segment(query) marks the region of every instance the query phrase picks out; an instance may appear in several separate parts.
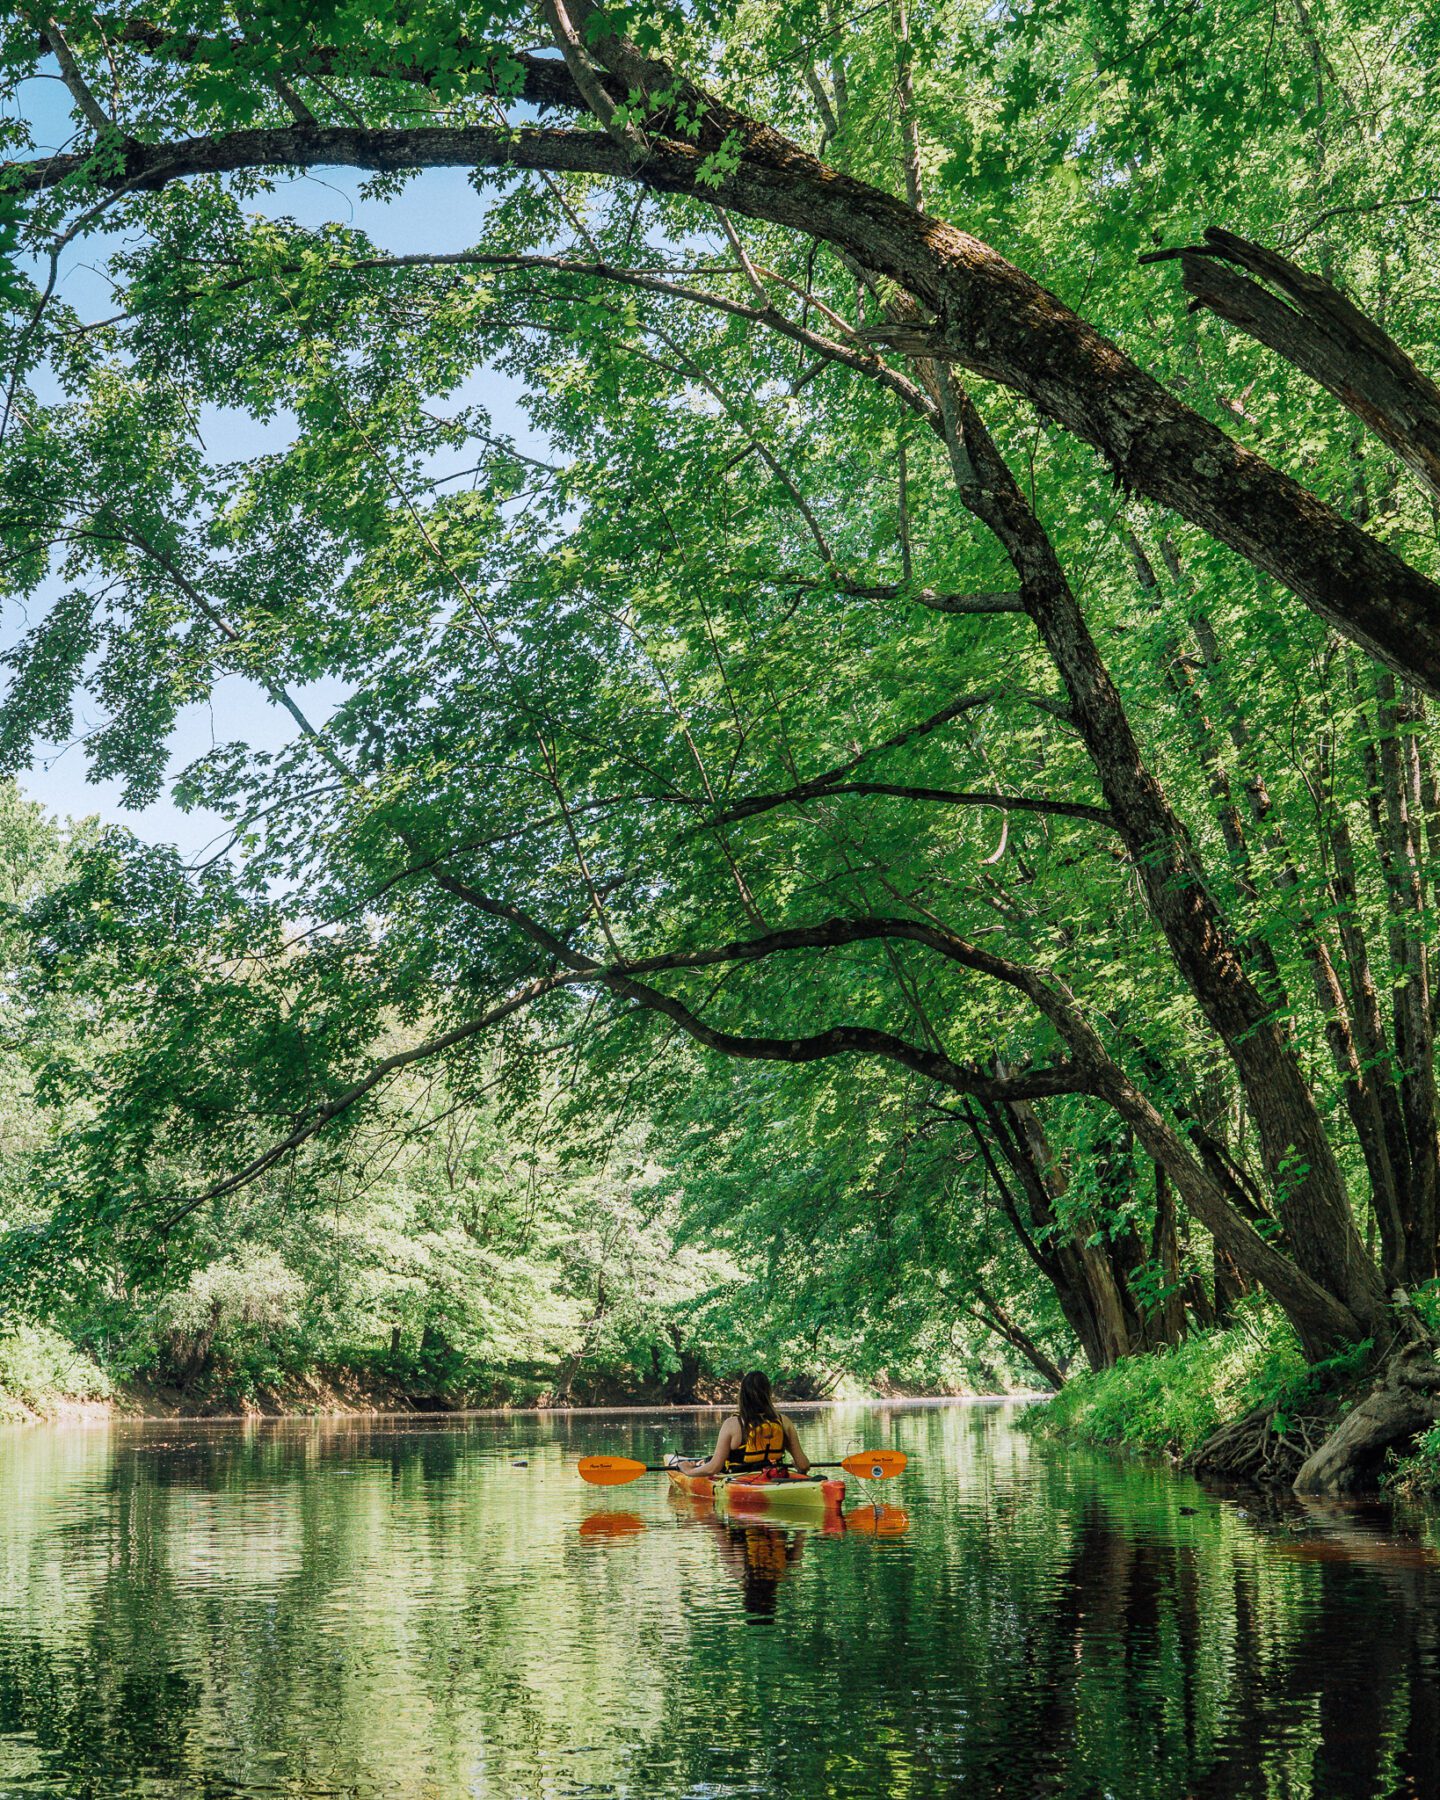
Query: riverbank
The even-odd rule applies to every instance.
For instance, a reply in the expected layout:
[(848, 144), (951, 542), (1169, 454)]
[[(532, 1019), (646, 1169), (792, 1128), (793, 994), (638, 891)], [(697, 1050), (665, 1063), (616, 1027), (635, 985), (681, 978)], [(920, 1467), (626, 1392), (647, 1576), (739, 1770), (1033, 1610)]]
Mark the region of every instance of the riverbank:
[[(700, 1375), (682, 1393), (671, 1383), (599, 1373), (574, 1380), (565, 1396), (532, 1374), (501, 1375), (449, 1365), (439, 1372), (419, 1361), (371, 1356), (348, 1363), (293, 1371), (259, 1381), (246, 1372), (211, 1370), (183, 1384), (141, 1374), (119, 1381), (55, 1332), (25, 1325), (0, 1336), (0, 1424), (48, 1423), (133, 1418), (212, 1420), (322, 1416), (423, 1415), (483, 1411), (532, 1413), (730, 1407), (738, 1375)], [(894, 1383), (864, 1384), (841, 1380), (828, 1394), (804, 1382), (777, 1385), (778, 1396), (791, 1407), (865, 1401), (974, 1398), (974, 1390)]]
[[(1286, 1324), (1268, 1309), (1257, 1305), (1226, 1329), (1195, 1334), (1171, 1349), (1125, 1359), (1110, 1370), (1073, 1375), (1053, 1402), (1026, 1419), (1026, 1429), (1051, 1441), (1162, 1458), (1193, 1473), (1290, 1487), (1304, 1462), (1370, 1390), (1374, 1379), (1368, 1342), (1326, 1363), (1307, 1364)], [(1375, 1470), (1375, 1485), (1414, 1497), (1440, 1494), (1440, 1431), (1436, 1429)]]
[(1031, 1424), (1030, 1430), (1054, 1440), (1161, 1456), (1189, 1466), (1219, 1429), (1266, 1403), (1278, 1408), (1310, 1374), (1293, 1336), (1281, 1320), (1263, 1310), (1248, 1311), (1228, 1329), (1194, 1334), (1172, 1349), (1125, 1359), (1107, 1371), (1072, 1374), (1061, 1391)]
[[(52, 1396), (34, 1407), (0, 1392), (0, 1425), (99, 1424), (132, 1420), (148, 1420), (221, 1424), (265, 1419), (442, 1417), (447, 1415), (576, 1416), (668, 1411), (722, 1415), (733, 1408), (733, 1400), (681, 1402), (629, 1398), (606, 1403), (579, 1405), (564, 1403), (469, 1403), (441, 1406), (415, 1403), (409, 1396), (369, 1393), (354, 1396), (317, 1384), (303, 1392), (241, 1400), (201, 1403), (125, 1389), (110, 1399), (89, 1401)], [(962, 1401), (1040, 1401), (1049, 1395), (1019, 1391), (993, 1395), (959, 1392), (932, 1395), (856, 1393), (828, 1400), (780, 1400), (787, 1409), (801, 1414), (858, 1404), (944, 1405)]]
[[(543, 1408), (563, 1403), (554, 1383), (535, 1370), (500, 1372), (469, 1367), (455, 1358), (360, 1351), (348, 1360), (288, 1368), (236, 1366), (221, 1360), (197, 1366), (181, 1380), (147, 1368), (116, 1375), (57, 1332), (43, 1326), (19, 1325), (0, 1333), (0, 1423), (23, 1423), (106, 1417), (223, 1419), (331, 1414), (440, 1413), (478, 1408)], [(720, 1382), (701, 1376), (684, 1395), (668, 1391), (665, 1384), (600, 1375), (572, 1382), (569, 1398), (583, 1405), (720, 1398)]]
[(0, 1423), (103, 1417), (116, 1409), (116, 1391), (105, 1371), (58, 1333), (28, 1324), (0, 1333)]

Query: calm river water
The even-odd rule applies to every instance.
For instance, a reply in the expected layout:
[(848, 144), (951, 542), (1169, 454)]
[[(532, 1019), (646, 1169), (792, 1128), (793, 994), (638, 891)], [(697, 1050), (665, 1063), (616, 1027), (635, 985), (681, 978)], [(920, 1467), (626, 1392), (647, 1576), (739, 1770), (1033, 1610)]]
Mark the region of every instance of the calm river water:
[(569, 1466), (584, 1452), (658, 1453), (711, 1435), (714, 1416), (663, 1414), (20, 1430), (0, 1434), (0, 1796), (353, 1796), (400, 1799), (761, 1796), (778, 1800), (1050, 1796), (1076, 1800), (1242, 1796), (1297, 1800), (1440, 1795), (1440, 1561), (1424, 1527), (1358, 1508), (1281, 1506), (1219, 1498), (1167, 1473), (1033, 1445), (1006, 1406), (962, 1405), (837, 1409), (798, 1417), (813, 1453), (897, 1445), (912, 1456), (910, 1471), (886, 1492), (910, 1513), (904, 1536), (732, 1529), (669, 1500), (660, 1476), (612, 1491), (583, 1487)]

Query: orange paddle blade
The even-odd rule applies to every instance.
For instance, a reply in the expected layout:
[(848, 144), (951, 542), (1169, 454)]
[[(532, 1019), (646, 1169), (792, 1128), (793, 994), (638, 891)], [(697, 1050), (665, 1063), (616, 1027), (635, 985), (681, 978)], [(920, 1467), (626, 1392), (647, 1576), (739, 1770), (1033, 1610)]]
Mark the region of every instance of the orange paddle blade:
[(841, 1465), (846, 1471), (860, 1479), (888, 1479), (902, 1474), (906, 1467), (908, 1459), (904, 1452), (882, 1450), (861, 1452), (843, 1459)]
[(633, 1459), (613, 1455), (582, 1458), (577, 1465), (580, 1476), (587, 1482), (597, 1485), (622, 1485), (630, 1482), (647, 1472), (647, 1465)]

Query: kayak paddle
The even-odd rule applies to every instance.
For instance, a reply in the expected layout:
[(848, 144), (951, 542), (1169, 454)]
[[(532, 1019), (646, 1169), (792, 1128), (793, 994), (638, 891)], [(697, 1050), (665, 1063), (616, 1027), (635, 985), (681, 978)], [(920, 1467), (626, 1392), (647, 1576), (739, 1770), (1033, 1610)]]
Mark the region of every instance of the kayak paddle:
[[(626, 1457), (598, 1456), (581, 1458), (576, 1468), (583, 1480), (595, 1485), (624, 1485), (646, 1473), (670, 1471), (672, 1464), (650, 1465)], [(882, 1450), (861, 1452), (836, 1462), (811, 1463), (810, 1468), (843, 1468), (859, 1479), (886, 1479), (900, 1475), (906, 1467), (907, 1457), (903, 1452)]]

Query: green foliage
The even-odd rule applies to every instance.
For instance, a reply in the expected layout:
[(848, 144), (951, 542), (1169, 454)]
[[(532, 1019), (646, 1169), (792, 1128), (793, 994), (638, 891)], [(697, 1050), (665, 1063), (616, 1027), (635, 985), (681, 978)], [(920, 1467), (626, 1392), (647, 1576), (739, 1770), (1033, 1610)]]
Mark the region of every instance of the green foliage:
[(959, 1118), (927, 1108), (921, 1093), (864, 1064), (760, 1075), (732, 1068), (693, 1081), (662, 1116), (669, 1141), (670, 1179), (682, 1203), (685, 1239), (725, 1250), (739, 1276), (705, 1298), (698, 1315), (709, 1338), (784, 1371), (816, 1366), (871, 1381), (990, 1391), (1035, 1383), (1035, 1371), (990, 1336), (973, 1309), (977, 1284), (1004, 1303), (1058, 1359), (1065, 1356), (1069, 1336), (1052, 1290), (1028, 1273), (979, 1173), (979, 1158)]
[(1028, 1416), (1035, 1431), (1055, 1439), (1180, 1457), (1190, 1456), (1217, 1427), (1259, 1405), (1290, 1406), (1314, 1380), (1288, 1327), (1268, 1308), (1248, 1308), (1238, 1322), (1226, 1329), (1194, 1334), (1174, 1348), (1150, 1356), (1134, 1356), (1103, 1372), (1075, 1374), (1057, 1397)]
[[(1374, 1342), (1369, 1338), (1358, 1340), (1333, 1356), (1310, 1363), (1302, 1372), (1289, 1376), (1280, 1383), (1272, 1395), (1263, 1393), (1258, 1403), (1273, 1405), (1271, 1425), (1276, 1432), (1283, 1433), (1288, 1430), (1292, 1415), (1321, 1401), (1328, 1395), (1341, 1394), (1363, 1375), (1372, 1357)], [(1350, 1400), (1341, 1399), (1341, 1408), (1349, 1407)]]
[(113, 1391), (109, 1376), (60, 1332), (46, 1327), (22, 1324), (0, 1333), (0, 1418), (53, 1413), (70, 1403), (108, 1399)]
[(1397, 1458), (1392, 1468), (1386, 1472), (1385, 1485), (1393, 1491), (1411, 1497), (1432, 1501), (1440, 1489), (1440, 1425), (1422, 1434), (1409, 1452)]
[[(174, 882), (175, 860), (111, 832), (62, 834), (0, 787), (0, 852), (12, 902), (9, 1040), (0, 1046), (0, 1074), (11, 1096), (0, 1158), (0, 1251), (10, 1300), (62, 1331), (117, 1382), (155, 1386), (180, 1405), (306, 1400), (317, 1374), (351, 1392), (464, 1401), (641, 1394), (692, 1397), (697, 1379), (762, 1361), (810, 1391), (844, 1375), (916, 1382), (1009, 1380), (993, 1356), (979, 1363), (949, 1313), (952, 1278), (933, 1266), (929, 1234), (912, 1240), (903, 1209), (887, 1205), (885, 1235), (896, 1251), (883, 1281), (865, 1236), (837, 1228), (825, 1263), (774, 1247), (761, 1270), (747, 1250), (742, 1212), (723, 1230), (708, 1212), (754, 1163), (738, 1119), (764, 1127), (743, 1083), (731, 1094), (733, 1156), (718, 1160), (721, 1137), (694, 1114), (693, 1064), (671, 1065), (650, 1088), (651, 1119), (596, 1113), (594, 1087), (566, 1088), (534, 1039), (516, 1039), (506, 1061), (460, 1062), (450, 1089), (429, 1070), (391, 1082), (349, 1134), (314, 1147), (237, 1195), (178, 1211), (173, 1197), (213, 1155), (241, 1094), (245, 1111), (274, 1107), (277, 1131), (315, 1074), (304, 1053), (268, 1050), (305, 1014), (312, 1051), (325, 1003), (342, 1012), (349, 967), (332, 944), (268, 971), (262, 951), (278, 923), (273, 906), (250, 904), (221, 870), (192, 891)], [(803, 1212), (827, 1157), (832, 1181), (844, 1132), (832, 1097), (815, 1117), (796, 1114), (789, 1135), (820, 1132), (793, 1198)], [(78, 1210), (69, 1195), (94, 1183), (110, 1192), (105, 1208)], [(392, 1046), (412, 1032), (398, 998), (389, 1016)], [(342, 1029), (375, 1029), (352, 1011)]]
[[(0, 769), (82, 734), (95, 778), (222, 814), (233, 835), (205, 866), (109, 830), (19, 848), (2, 1007), (14, 1036), (0, 1197), (6, 1291), (132, 1367), (191, 1364), (252, 1388), (325, 1355), (387, 1356), (393, 1332), (446, 1381), (670, 1380), (695, 1362), (764, 1359), (815, 1377), (1012, 1378), (1015, 1356), (978, 1347), (1000, 1313), (1048, 1359), (1074, 1352), (1054, 1264), (1104, 1252), (1137, 1333), (1182, 1300), (1204, 1316), (1217, 1281), (1211, 1242), (1193, 1221), (1162, 1261), (1150, 1160), (1093, 1094), (1039, 1102), (1051, 1153), (1044, 1216), (1027, 1236), (952, 1090), (878, 1057), (801, 1066), (837, 1026), (933, 1055), (980, 1081), (1064, 1062), (1054, 1023), (1023, 992), (908, 942), (860, 940), (717, 962), (719, 946), (857, 917), (936, 922), (1061, 984), (1155, 1113), (1217, 1163), (1276, 1248), (1307, 1158), (1262, 1144), (1229, 1057), (1120, 851), (1048, 648), (1021, 613), (936, 609), (935, 596), (1008, 593), (1016, 572), (957, 490), (947, 447), (887, 386), (812, 350), (817, 328), (872, 346), (894, 296), (802, 231), (727, 219), (696, 199), (511, 165), (480, 177), (469, 240), (436, 256), (395, 254), (416, 187), (378, 175), (352, 217), (330, 219), (264, 169), (101, 194), (120, 142), (74, 99), (84, 162), (62, 188), (0, 203), (0, 246), (42, 265), (87, 206), (108, 294), (102, 316), (65, 280), (6, 337), (13, 396), (0, 449), (0, 598), (25, 627), (4, 657)], [(1177, 283), (1136, 256), (1216, 224), (1294, 249), (1414, 346), (1429, 342), (1440, 301), (1433, 30), (1373, 0), (1288, 14), (1091, 0), (916, 6), (904, 46), (893, 13), (740, 3), (604, 13), (753, 113), (888, 192), (903, 186), (897, 69), (909, 71), (926, 209), (988, 237), (1227, 429), (1434, 566), (1430, 505), (1340, 409), (1249, 338), (1189, 313)], [(1230, 941), (1287, 1024), (1360, 1222), (1374, 1206), (1317, 955), (1389, 1010), (1436, 945), (1428, 898), (1405, 930), (1373, 765), (1399, 740), (1423, 784), (1439, 749), (1429, 719), (1396, 710), (1378, 673), (1201, 532), (1134, 501), (1089, 450), (982, 383), (976, 403), (1044, 523), (1154, 774), (1190, 835)], [(518, 91), (531, 15), (511, 0), (466, 11), (335, 0), (270, 8), (253, 31), (219, 5), (156, 5), (139, 34), (76, 21), (70, 51), (139, 142), (292, 125), (295, 94), (326, 128), (488, 129)], [(1247, 1390), (1243, 1347), (1193, 1338), (1172, 1357), (1130, 1365), (1115, 1390), (1191, 1370), (1195, 1413), (1171, 1421), (1157, 1391), (1146, 1434), (1189, 1443), (1203, 1413)], [(7, 155), (27, 145), (22, 98), (42, 55), (29, 25), (0, 49)], [(721, 200), (743, 145), (686, 106), (672, 124)], [(207, 706), (219, 722), (211, 749), (172, 772), (176, 722)], [(735, 1066), (684, 1038), (685, 1034), (765, 1058)], [(458, 1163), (444, 1149), (453, 1119), (475, 1133)], [(1353, 841), (1354, 879), (1337, 891), (1340, 837)]]

